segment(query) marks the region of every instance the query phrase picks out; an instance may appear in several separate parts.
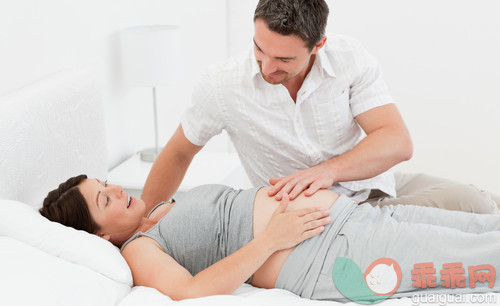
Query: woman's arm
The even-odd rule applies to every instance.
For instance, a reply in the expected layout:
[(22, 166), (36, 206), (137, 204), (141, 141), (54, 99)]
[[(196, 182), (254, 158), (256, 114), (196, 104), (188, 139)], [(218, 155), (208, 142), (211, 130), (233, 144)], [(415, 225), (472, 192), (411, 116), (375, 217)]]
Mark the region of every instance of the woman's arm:
[(295, 246), (301, 242), (318, 234), (323, 231), (325, 225), (331, 221), (328, 210), (322, 210), (318, 208), (310, 208), (294, 211), (285, 212), (288, 202), (288, 196), (279, 205), (264, 232), (256, 237), (246, 245), (234, 253), (193, 276), (171, 257), (167, 255), (155, 241), (149, 238), (145, 237), (134, 240), (126, 246), (122, 253), (131, 268), (135, 285), (153, 287), (175, 300), (222, 294), (230, 294), (249, 278), (274, 252)]

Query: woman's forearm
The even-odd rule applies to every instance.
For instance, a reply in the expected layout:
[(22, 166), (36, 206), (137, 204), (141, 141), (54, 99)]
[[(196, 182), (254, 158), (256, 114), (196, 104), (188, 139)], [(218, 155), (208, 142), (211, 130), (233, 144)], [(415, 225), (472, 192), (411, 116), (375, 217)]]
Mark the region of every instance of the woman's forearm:
[(228, 294), (232, 293), (248, 279), (252, 276), (276, 250), (271, 239), (264, 235), (255, 238), (242, 248), (225, 258), (197, 274), (190, 280), (183, 298), (191, 298), (211, 295)]

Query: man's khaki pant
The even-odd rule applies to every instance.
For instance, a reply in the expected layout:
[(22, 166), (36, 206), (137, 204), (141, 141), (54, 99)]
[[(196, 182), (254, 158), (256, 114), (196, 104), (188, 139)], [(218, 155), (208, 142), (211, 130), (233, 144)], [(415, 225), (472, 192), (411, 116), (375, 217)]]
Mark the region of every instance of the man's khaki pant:
[(450, 210), (454, 210), (484, 214), (500, 214), (500, 197), (486, 191), (480, 190), (474, 186), (424, 174), (395, 173), (397, 198), (388, 197), (385, 193), (373, 189), (367, 201), (373, 205), (383, 206), (388, 205), (407, 204), (421, 206), (435, 207)]

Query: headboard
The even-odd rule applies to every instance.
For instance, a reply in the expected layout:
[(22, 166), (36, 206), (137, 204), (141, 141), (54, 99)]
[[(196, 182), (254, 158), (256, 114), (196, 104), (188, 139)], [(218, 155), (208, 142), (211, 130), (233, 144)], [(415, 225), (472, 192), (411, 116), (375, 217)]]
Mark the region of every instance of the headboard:
[(106, 178), (107, 173), (106, 146), (106, 138), (101, 90), (97, 76), (93, 68), (86, 67), (57, 72), (21, 89), (0, 97), (0, 198), (24, 202), (36, 208), (40, 207), (47, 192), (57, 187), (59, 183), (74, 175), (85, 173), (91, 177)]

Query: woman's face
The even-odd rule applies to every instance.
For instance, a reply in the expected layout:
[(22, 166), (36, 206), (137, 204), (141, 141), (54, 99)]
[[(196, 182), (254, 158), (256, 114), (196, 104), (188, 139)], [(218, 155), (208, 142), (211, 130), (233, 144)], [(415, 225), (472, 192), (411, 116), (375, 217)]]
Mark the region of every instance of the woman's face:
[(97, 179), (86, 179), (77, 186), (85, 199), (91, 215), (97, 224), (101, 227), (100, 231), (96, 234), (116, 244), (120, 244), (124, 242), (139, 229), (146, 212), (146, 207), (144, 201), (130, 196), (124, 192), (121, 186), (108, 184)]

